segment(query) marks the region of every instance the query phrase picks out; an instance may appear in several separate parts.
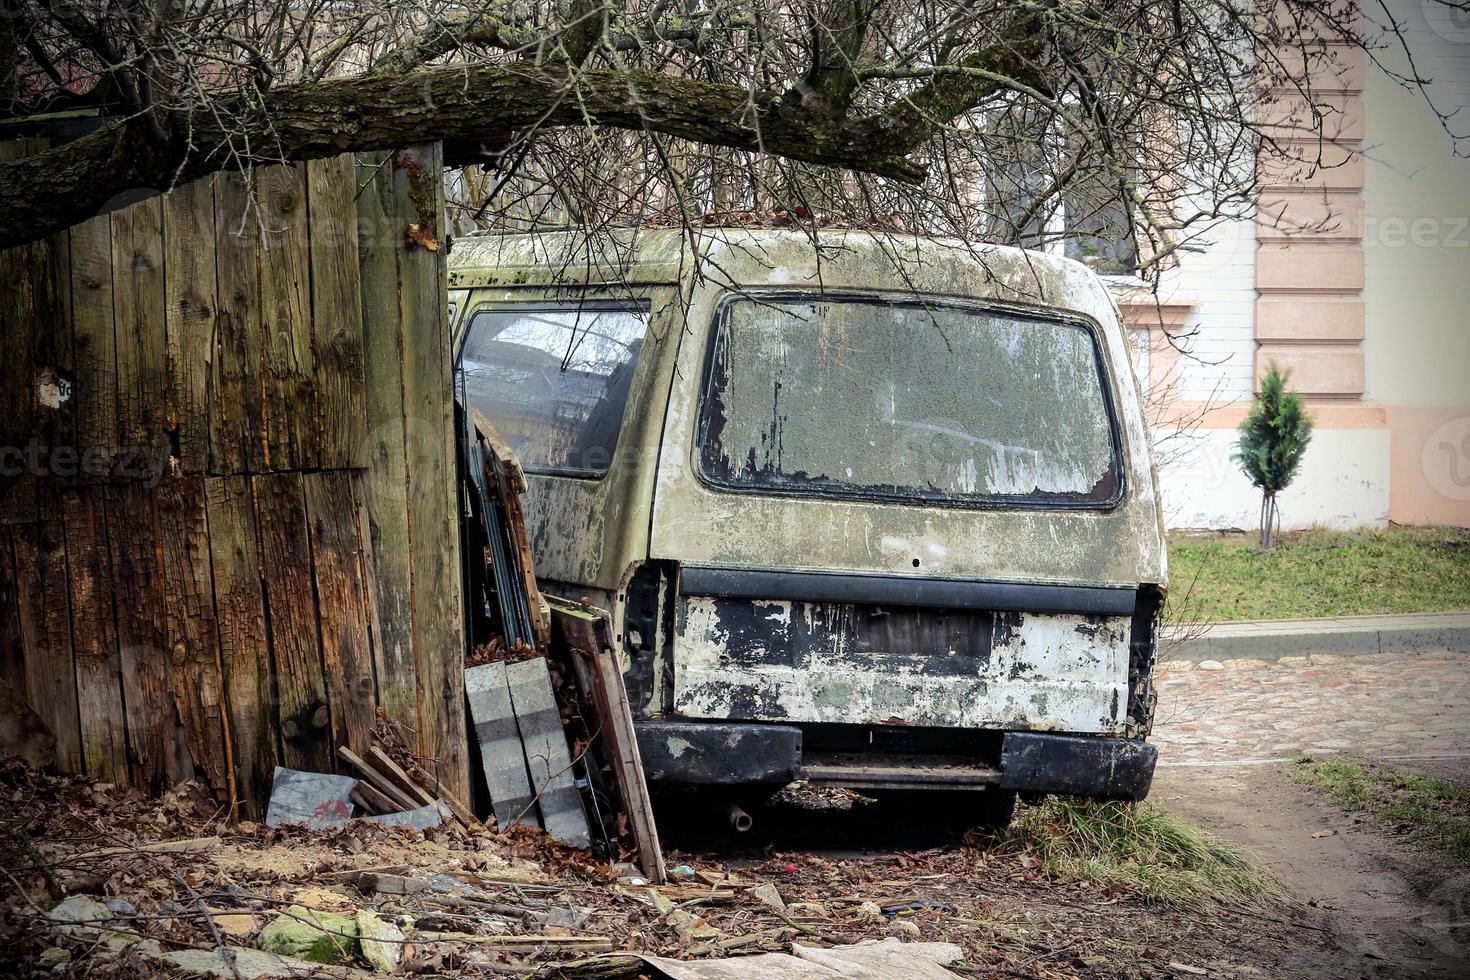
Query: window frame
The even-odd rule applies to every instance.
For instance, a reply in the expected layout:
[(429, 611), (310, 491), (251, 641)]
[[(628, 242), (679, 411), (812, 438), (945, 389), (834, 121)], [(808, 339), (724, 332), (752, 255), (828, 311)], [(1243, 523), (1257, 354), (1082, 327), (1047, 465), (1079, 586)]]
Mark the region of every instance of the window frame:
[[(853, 290), (777, 289), (727, 291), (716, 301), (705, 342), (689, 463), (699, 484), (716, 492), (790, 499), (824, 499), (829, 501), (898, 504), (957, 510), (1001, 510), (1109, 512), (1126, 502), (1131, 488), (1113, 377), (1104, 353), (1100, 326), (1091, 318), (1075, 311), (1049, 310), (987, 300), (938, 295), (918, 297), (911, 293)], [(856, 488), (842, 491), (820, 486), (759, 487), (718, 478), (705, 471), (704, 462), (717, 344), (733, 304), (744, 301), (763, 302), (862, 302), (921, 309), (948, 308), (974, 313), (1000, 313), (1010, 317), (1081, 329), (1088, 338), (1107, 416), (1110, 445), (1117, 478), (1113, 494), (1104, 500), (1037, 499), (1014, 495), (973, 495), (965, 497)]]
[(644, 318), (643, 333), (634, 363), (628, 398), (623, 405), (615, 439), (609, 448), (609, 465), (600, 472), (594, 473), (586, 470), (528, 465), (524, 460), (518, 460), (526, 476), (549, 476), (595, 483), (604, 481), (613, 470), (613, 466), (638, 383), (638, 374), (643, 358), (643, 351), (649, 340), (648, 332), (653, 321), (651, 299), (646, 296), (627, 300), (604, 298), (569, 300), (515, 300), (504, 302), (485, 300), (466, 304), (464, 323), (455, 352), (454, 369), (457, 384), (464, 395), (466, 405), (471, 405), (463, 365), (463, 355), (472, 331), (475, 318), (482, 313), (584, 312), (591, 313), (619, 312), (640, 315)]

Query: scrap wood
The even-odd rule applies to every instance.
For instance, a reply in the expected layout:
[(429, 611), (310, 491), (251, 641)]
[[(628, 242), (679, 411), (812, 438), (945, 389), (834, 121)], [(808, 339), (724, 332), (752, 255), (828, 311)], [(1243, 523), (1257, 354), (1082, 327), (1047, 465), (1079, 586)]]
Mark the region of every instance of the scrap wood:
[(355, 874), (350, 879), (361, 891), (395, 895), (410, 895), (429, 890), (433, 886), (425, 879), (384, 872), (363, 871)]
[(337, 747), (339, 756), (359, 771), (364, 779), (390, 799), (402, 810), (413, 810), (421, 805), (409, 797), (407, 793), (397, 788), (393, 783), (345, 745)]
[(547, 977), (562, 980), (619, 980), (631, 976), (642, 976), (645, 964), (641, 958), (632, 954), (612, 954), (548, 965), (535, 973), (536, 978)]
[(369, 748), (369, 753), (374, 762), (381, 765), (381, 771), (397, 782), (399, 786), (412, 796), (418, 797), (419, 803), (425, 805), (433, 805), (435, 798), (420, 786), (379, 746), (375, 744)]
[[(667, 885), (657, 886), (657, 893), (679, 902), (697, 901), (720, 902), (734, 901), (737, 893), (733, 888), (690, 884), (683, 885)], [(654, 886), (648, 886), (649, 890), (654, 890)]]
[(478, 436), (491, 450), (491, 457), (496, 465), (496, 475), (499, 491), (506, 496), (523, 494), (529, 489), (522, 466), (513, 451), (486, 417), (475, 406), (470, 406), (470, 412)]
[(398, 808), (395, 802), (366, 780), (359, 780), (354, 792), (363, 798), (367, 804), (364, 808), (370, 813), (377, 814), (391, 813)]
[(145, 843), (132, 846), (114, 847), (80, 853), (73, 856), (73, 860), (140, 854), (183, 854), (198, 853), (214, 849), (220, 845), (222, 839), (217, 836), (210, 836), (185, 839)]
[(360, 789), (366, 784), (359, 782), (359, 787), (354, 787), (349, 797), (353, 804), (360, 810), (370, 815), (377, 815), (386, 812), (370, 801)]
[(550, 633), (548, 608), (536, 579), (526, 524), (519, 497), (527, 491), (528, 486), (521, 464), (511, 448), (503, 440), (490, 422), (472, 405), (470, 411), (477, 432), (489, 448), (502, 489), (502, 504), (507, 511), (508, 527), (522, 577), (535, 640), (538, 646), (545, 648), (549, 642)]
[(581, 952), (610, 952), (614, 946), (613, 940), (600, 937), (581, 937), (546, 935), (489, 936), (464, 933), (416, 932), (412, 936), (414, 943), (431, 943), (454, 942), (494, 948), (512, 952), (532, 952), (544, 949)]
[(403, 771), (416, 786), (433, 794), (430, 798), (437, 798), (447, 805), (461, 824), (472, 832), (483, 833), (487, 829), (475, 816), (471, 809), (450, 792), (436, 776), (421, 764), (420, 760), (408, 749), (395, 724), (388, 720), (381, 706), (376, 709), (377, 719), (372, 735), (383, 750)]
[(612, 768), (639, 854), (640, 867), (651, 882), (661, 884), (668, 880), (621, 670), (613, 652), (611, 618), (605, 611), (591, 607), (586, 608), (563, 599), (548, 597), (552, 609), (553, 641), (584, 666), (590, 679), (591, 697), (600, 722), (599, 735)]

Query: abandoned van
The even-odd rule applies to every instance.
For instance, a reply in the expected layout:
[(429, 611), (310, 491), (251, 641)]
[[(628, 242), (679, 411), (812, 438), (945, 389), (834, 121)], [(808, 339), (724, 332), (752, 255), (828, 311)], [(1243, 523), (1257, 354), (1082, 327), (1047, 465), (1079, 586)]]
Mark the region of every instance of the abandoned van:
[(1017, 793), (1140, 799), (1154, 771), (1152, 666), (1167, 569), (1159, 499), (1141, 401), (1114, 303), (1090, 269), (1058, 256), (897, 236), (823, 231), (820, 256), (803, 232), (722, 230), (693, 247), (680, 231), (652, 231), (588, 257), (587, 239), (572, 235), (478, 235), (454, 243), (448, 283), (464, 395), (518, 455), (529, 483), (523, 507), (542, 590), (608, 609), (650, 783), (756, 793), (800, 780), (862, 791), (969, 790), (978, 818), (1005, 821)]

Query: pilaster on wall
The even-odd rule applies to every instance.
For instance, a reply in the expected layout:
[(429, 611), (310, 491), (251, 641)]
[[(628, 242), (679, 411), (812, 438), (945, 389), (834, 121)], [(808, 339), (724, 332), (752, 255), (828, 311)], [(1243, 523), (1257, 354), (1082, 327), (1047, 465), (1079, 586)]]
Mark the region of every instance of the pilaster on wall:
[[(1328, 56), (1310, 70), (1311, 100), (1291, 86), (1272, 89), (1262, 110), (1270, 133), (1290, 159), (1262, 161), (1263, 187), (1258, 201), (1257, 228), (1255, 335), (1258, 342), (1255, 363), (1256, 384), (1272, 362), (1292, 371), (1292, 387), (1307, 395), (1325, 399), (1361, 398), (1364, 391), (1364, 269), (1363, 236), (1364, 222), (1362, 141), (1364, 52), (1339, 42), (1323, 41)], [(1319, 127), (1313, 122), (1313, 107), (1325, 111)]]
[(1150, 404), (1177, 399), (1179, 382), (1179, 338), (1184, 332), (1186, 322), (1196, 305), (1195, 301), (1176, 297), (1167, 303), (1145, 293), (1120, 296), (1117, 304), (1125, 327), (1137, 337), (1142, 350), (1142, 366), (1147, 368), (1141, 374)]

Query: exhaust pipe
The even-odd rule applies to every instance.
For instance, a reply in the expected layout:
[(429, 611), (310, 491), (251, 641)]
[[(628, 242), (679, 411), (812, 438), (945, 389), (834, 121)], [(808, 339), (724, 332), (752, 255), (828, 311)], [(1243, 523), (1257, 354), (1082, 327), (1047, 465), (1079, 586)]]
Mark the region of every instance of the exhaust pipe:
[(727, 810), (729, 826), (737, 833), (744, 833), (750, 830), (753, 825), (753, 818), (737, 804), (730, 803)]

